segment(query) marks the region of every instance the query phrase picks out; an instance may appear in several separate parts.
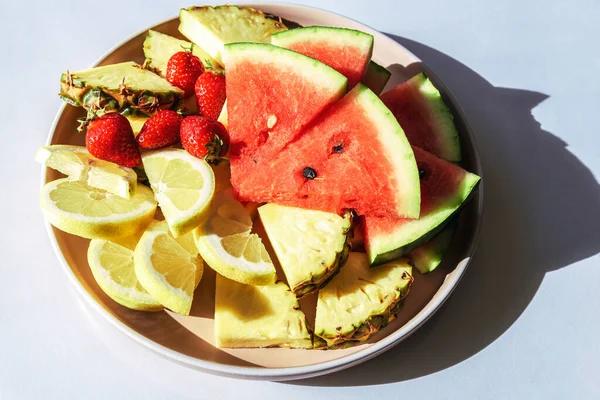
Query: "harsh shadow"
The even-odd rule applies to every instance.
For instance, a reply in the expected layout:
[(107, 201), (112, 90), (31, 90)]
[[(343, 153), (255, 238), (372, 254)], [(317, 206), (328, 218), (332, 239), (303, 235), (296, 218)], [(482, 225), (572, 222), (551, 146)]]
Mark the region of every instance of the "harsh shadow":
[(290, 382), (296, 385), (325, 386), (345, 386), (374, 385), (408, 380), (438, 372), (468, 359), (491, 344), (510, 328), (531, 302), (546, 273), (600, 253), (600, 187), (590, 170), (567, 149), (567, 143), (543, 129), (532, 115), (532, 109), (547, 98), (545, 94), (523, 90), (495, 87), (475, 72), (451, 57), (419, 43), (400, 37), (388, 35), (414, 53), (441, 79), (463, 108), (475, 133), (483, 162), (485, 195), (484, 217), (481, 238), (473, 261), (463, 280), (442, 310), (412, 336), (381, 356), (351, 369), (325, 376)]

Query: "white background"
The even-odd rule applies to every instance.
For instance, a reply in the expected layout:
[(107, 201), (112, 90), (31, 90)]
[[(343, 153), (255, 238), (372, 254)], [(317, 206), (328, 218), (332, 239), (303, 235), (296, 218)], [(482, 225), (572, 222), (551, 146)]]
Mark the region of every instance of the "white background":
[(484, 162), (486, 207), (482, 241), (467, 275), (447, 305), (418, 333), (386, 354), (351, 370), (307, 381), (287, 383), (251, 382), (209, 376), (171, 363), (137, 345), (84, 309), (52, 252), (37, 204), (40, 168), (32, 159), (37, 146), (42, 145), (60, 102), (57, 96), (59, 74), (66, 69), (84, 69), (122, 38), (176, 14), (186, 1), (30, 1), (0, 2), (1, 63), (0, 130), (0, 222), (0, 399), (138, 398), (155, 399), (170, 398), (355, 399), (465, 399), (478, 398), (519, 399), (600, 398), (600, 259), (600, 190), (596, 178), (600, 171), (600, 51), (600, 6), (596, 0), (496, 1), (297, 1), (341, 13), (394, 36), (433, 69), (455, 93), (474, 126)]

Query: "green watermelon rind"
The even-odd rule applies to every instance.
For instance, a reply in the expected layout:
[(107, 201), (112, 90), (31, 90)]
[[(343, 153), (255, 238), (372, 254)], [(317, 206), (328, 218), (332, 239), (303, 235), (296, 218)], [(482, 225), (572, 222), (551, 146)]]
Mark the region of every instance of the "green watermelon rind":
[(444, 102), (438, 90), (424, 73), (419, 73), (407, 82), (413, 89), (417, 91), (427, 100), (424, 103), (429, 112), (429, 117), (433, 123), (439, 140), (442, 145), (440, 150), (442, 153), (437, 155), (442, 159), (452, 162), (458, 162), (462, 160), (460, 140), (454, 121), (454, 117)]
[(385, 87), (391, 76), (391, 72), (386, 68), (382, 66), (371, 60), (368, 65), (366, 73), (362, 80), (363, 85), (364, 84), (376, 94), (378, 95), (382, 92)]
[(270, 61), (275, 65), (281, 67), (284, 65), (291, 70), (306, 78), (317, 86), (339, 92), (340, 96), (347, 91), (347, 78), (337, 71), (323, 63), (299, 53), (280, 47), (271, 44), (238, 42), (238, 43), (225, 44), (224, 55), (225, 64), (229, 67), (238, 62), (242, 62), (250, 60), (258, 60), (261, 64), (265, 64)]
[(425, 274), (434, 271), (441, 263), (446, 252), (450, 248), (457, 226), (457, 218), (450, 218), (451, 221), (447, 223), (443, 230), (429, 241), (418, 248), (410, 252), (407, 256), (411, 261), (413, 265), (421, 274)]
[(447, 198), (445, 203), (439, 206), (437, 210), (427, 215), (420, 219), (408, 222), (399, 226), (392, 232), (388, 232), (384, 235), (370, 236), (367, 250), (371, 266), (376, 266), (402, 257), (430, 240), (441, 231), (459, 210), (480, 181), (480, 177), (468, 172), (454, 195)]
[(306, 27), (293, 29), (276, 33), (271, 36), (271, 43), (277, 46), (288, 47), (294, 43), (302, 41), (315, 41), (321, 39), (326, 38), (328, 42), (348, 45), (359, 48), (363, 48), (368, 55), (369, 60), (372, 53), (374, 41), (374, 37), (367, 33), (361, 31), (344, 28), (319, 26), (310, 26)]
[(384, 153), (380, 157), (386, 157), (392, 168), (387, 173), (395, 177), (399, 189), (396, 198), (401, 206), (398, 210), (399, 214), (406, 218), (418, 218), (420, 213), (420, 183), (418, 169), (413, 151), (404, 132), (394, 116), (376, 94), (360, 82), (348, 95), (354, 94), (357, 100), (367, 112), (367, 114), (377, 128), (379, 139), (383, 146)]

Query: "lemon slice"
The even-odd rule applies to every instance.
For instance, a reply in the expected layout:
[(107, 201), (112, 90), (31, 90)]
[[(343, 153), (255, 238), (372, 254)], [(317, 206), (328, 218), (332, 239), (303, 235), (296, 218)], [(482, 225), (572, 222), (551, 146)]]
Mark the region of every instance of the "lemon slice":
[(118, 303), (133, 310), (156, 311), (163, 309), (163, 306), (158, 302), (141, 286), (136, 276), (134, 269), (134, 250), (135, 246), (126, 246), (101, 239), (95, 239), (90, 242), (87, 255), (90, 268), (95, 279), (102, 290), (111, 298)]
[(92, 187), (102, 189), (125, 198), (129, 199), (137, 186), (137, 176), (133, 169), (110, 162), (98, 159), (89, 154), (86, 148), (82, 146), (60, 145), (38, 147), (35, 157), (35, 160), (45, 166), (56, 170), (67, 176), (71, 180), (79, 180), (85, 182)]
[(153, 219), (157, 205), (151, 190), (141, 185), (135, 192), (129, 200), (103, 190), (91, 187), (80, 181), (71, 181), (64, 178), (50, 182), (44, 186), (40, 194), (40, 205), (48, 221), (57, 228), (69, 233), (91, 239), (112, 239), (120, 237), (132, 236), (144, 229)]
[(274, 283), (276, 279), (275, 268), (259, 236), (251, 232), (252, 221), (248, 211), (242, 204), (233, 197), (233, 193), (230, 188), (216, 194), (209, 214), (206, 219), (194, 232), (194, 237), (201, 255), (210, 267), (225, 277), (238, 282), (251, 285), (266, 285)]
[(173, 237), (166, 222), (153, 222), (143, 234), (134, 251), (134, 265), (136, 276), (143, 287), (159, 302), (164, 306), (179, 314), (189, 315), (193, 298), (193, 292), (196, 286), (197, 269), (202, 267), (202, 261), (199, 256), (194, 256)]
[(197, 227), (203, 218), (204, 213), (208, 208), (214, 192), (215, 182), (213, 171), (206, 161), (195, 157), (183, 150), (171, 148), (146, 153), (142, 156), (142, 160), (146, 174), (165, 218), (174, 237), (181, 236)]

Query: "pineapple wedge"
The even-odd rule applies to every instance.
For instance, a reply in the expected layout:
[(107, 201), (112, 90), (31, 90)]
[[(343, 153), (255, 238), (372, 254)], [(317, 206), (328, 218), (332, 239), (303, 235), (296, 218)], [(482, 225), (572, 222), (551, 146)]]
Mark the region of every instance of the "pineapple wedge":
[(227, 99), (224, 104), (220, 114), (218, 118), (218, 121), (222, 123), (223, 126), (227, 129), (228, 129), (228, 118), (227, 103)]
[(328, 285), (319, 291), (315, 327), (315, 347), (345, 347), (365, 341), (375, 333), (392, 321), (401, 309), (402, 302), (408, 294), (413, 281), (412, 269), (406, 260), (400, 259), (374, 268), (370, 268), (367, 254), (354, 252), (349, 255), (347, 263), (338, 275), (334, 277)]
[(131, 110), (150, 115), (160, 109), (168, 109), (176, 106), (184, 94), (182, 90), (172, 85), (163, 78), (133, 62), (122, 63), (103, 66), (81, 71), (64, 73), (61, 77), (61, 89), (59, 96), (66, 102), (75, 106), (82, 106), (92, 113), (104, 112), (110, 110), (127, 111)]
[(344, 264), (350, 251), (350, 244), (352, 233), (352, 222), (351, 213), (343, 217), (336, 214), (319, 211), (290, 207), (274, 204), (267, 204), (259, 207), (259, 215), (275, 252), (292, 290), (298, 298), (311, 293), (323, 286), (336, 274)]
[[(172, 55), (185, 49), (189, 49), (192, 45), (190, 42), (173, 37), (150, 29), (143, 45), (144, 53), (146, 60), (145, 64), (162, 77), (165, 77), (167, 64)], [(219, 66), (215, 60), (198, 45), (193, 45), (192, 53), (198, 57), (203, 63), (206, 68)]]
[(235, 282), (217, 274), (216, 281), (215, 314), (215, 334), (217, 348), (239, 348), (284, 347), (308, 349), (312, 348), (311, 336), (304, 313), (300, 310), (298, 302), (285, 283), (281, 282), (264, 286), (251, 286)]
[(135, 137), (136, 136), (137, 137), (146, 121), (150, 118), (149, 117), (142, 114), (140, 115), (125, 115), (125, 116), (128, 120), (129, 121), (133, 131)]
[(192, 42), (199, 45), (216, 61), (223, 66), (222, 52), (225, 44), (236, 42), (270, 43), (271, 34), (288, 29), (281, 21), (270, 18), (260, 11), (249, 7), (240, 7), (232, 5), (225, 5), (215, 7), (207, 6), (186, 8), (180, 11), (180, 20), (179, 31)]

